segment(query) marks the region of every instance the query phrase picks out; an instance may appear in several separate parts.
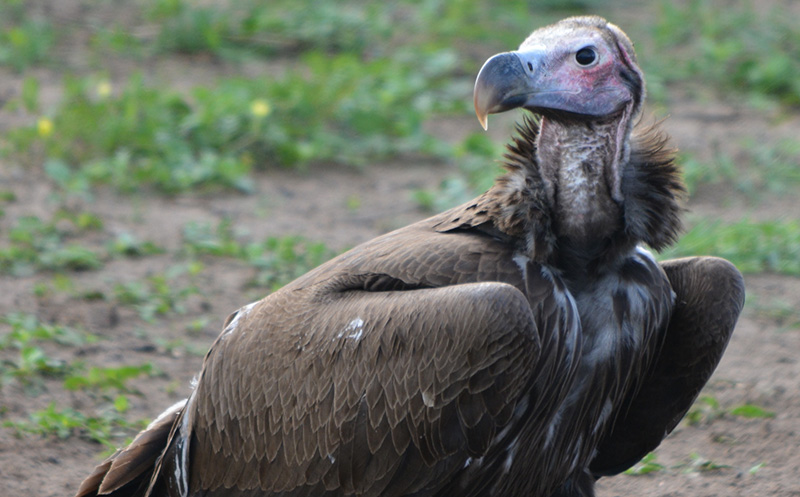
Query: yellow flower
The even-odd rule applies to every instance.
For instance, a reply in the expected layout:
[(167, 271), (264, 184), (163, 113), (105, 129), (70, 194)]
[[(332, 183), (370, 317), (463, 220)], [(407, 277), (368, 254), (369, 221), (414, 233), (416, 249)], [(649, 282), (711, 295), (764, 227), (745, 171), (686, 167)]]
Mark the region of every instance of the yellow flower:
[(96, 91), (99, 97), (103, 98), (107, 98), (111, 94), (112, 90), (112, 86), (110, 82), (105, 79), (97, 84)]
[(260, 118), (266, 117), (271, 111), (271, 107), (268, 101), (264, 99), (257, 99), (252, 102), (250, 107), (250, 111), (255, 117)]
[(37, 130), (40, 137), (45, 138), (52, 134), (53, 128), (53, 123), (50, 119), (43, 117), (38, 120), (37, 125)]

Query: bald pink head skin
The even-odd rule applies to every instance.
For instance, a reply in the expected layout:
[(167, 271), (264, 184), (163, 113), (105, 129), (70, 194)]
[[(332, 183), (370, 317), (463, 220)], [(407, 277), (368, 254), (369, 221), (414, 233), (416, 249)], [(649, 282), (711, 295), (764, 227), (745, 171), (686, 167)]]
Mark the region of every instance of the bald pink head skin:
[(589, 117), (600, 118), (615, 114), (627, 107), (631, 116), (637, 113), (644, 96), (644, 82), (641, 71), (637, 65), (632, 43), (619, 28), (598, 17), (573, 17), (534, 31), (521, 45), (517, 51), (501, 53), (487, 60), (479, 73), (475, 84), (474, 97), (476, 113), (482, 126), (487, 128), (487, 115), (521, 107), (535, 112), (558, 111)]

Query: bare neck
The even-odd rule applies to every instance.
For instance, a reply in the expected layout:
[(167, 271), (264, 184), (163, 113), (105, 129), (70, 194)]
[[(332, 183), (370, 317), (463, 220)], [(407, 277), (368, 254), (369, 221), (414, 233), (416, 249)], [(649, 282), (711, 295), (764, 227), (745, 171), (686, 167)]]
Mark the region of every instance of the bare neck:
[(659, 251), (674, 242), (680, 230), (681, 200), (685, 193), (678, 166), (674, 162), (675, 151), (667, 146), (668, 138), (654, 126), (639, 128), (635, 134), (629, 131), (629, 119), (624, 113), (615, 119), (592, 123), (568, 122), (544, 118), (539, 122), (528, 117), (520, 125), (506, 153), (504, 163), (507, 173), (499, 178), (491, 189), (468, 207), (466, 212), (458, 211), (452, 224), (477, 226), (488, 221), (500, 232), (519, 240), (519, 249), (533, 260), (569, 271), (587, 274), (642, 242)]
[(558, 239), (575, 247), (585, 253), (592, 253), (591, 249), (610, 237), (622, 228), (622, 205), (619, 196), (619, 164), (622, 151), (618, 150), (618, 135), (620, 127), (628, 124), (620, 122), (621, 117), (602, 121), (572, 121), (543, 118), (538, 143), (538, 161), (544, 178), (553, 185), (553, 230)]

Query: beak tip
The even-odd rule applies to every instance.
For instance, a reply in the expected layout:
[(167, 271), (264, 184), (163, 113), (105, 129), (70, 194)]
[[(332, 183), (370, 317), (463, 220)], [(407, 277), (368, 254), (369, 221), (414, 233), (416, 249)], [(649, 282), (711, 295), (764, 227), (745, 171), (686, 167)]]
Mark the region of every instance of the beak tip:
[(488, 116), (485, 114), (481, 115), (480, 113), (476, 113), (478, 119), (481, 126), (484, 130), (488, 130)]

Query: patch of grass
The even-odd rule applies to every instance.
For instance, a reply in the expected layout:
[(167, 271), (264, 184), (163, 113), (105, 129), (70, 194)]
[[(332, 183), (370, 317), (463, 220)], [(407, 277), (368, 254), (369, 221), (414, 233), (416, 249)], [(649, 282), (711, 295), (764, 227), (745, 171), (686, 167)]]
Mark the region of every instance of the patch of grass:
[(718, 153), (713, 160), (709, 162), (699, 160), (695, 157), (684, 154), (679, 160), (683, 170), (684, 181), (690, 194), (694, 194), (699, 186), (705, 184), (734, 183), (738, 177), (738, 171), (735, 163), (731, 158)]
[(357, 1), (344, 1), (333, 4), (321, 3), (310, 0), (275, 0), (268, 5), (256, 0), (244, 0), (231, 5), (201, 5), (185, 0), (169, 0), (152, 4), (148, 10), (148, 18), (159, 23), (160, 28), (155, 44), (160, 51), (175, 51), (185, 53), (209, 53), (220, 57), (232, 59), (256, 55), (264, 56), (289, 55), (307, 51), (323, 51), (330, 54), (347, 52), (383, 55), (402, 44), (428, 48), (433, 47), (441, 48), (467, 42), (501, 42), (508, 48), (518, 44), (534, 25), (541, 24), (567, 11), (575, 13), (587, 10), (589, 2), (564, 2), (514, 0), (504, 3), (502, 8), (481, 0), (463, 0), (456, 5), (442, 0), (407, 0), (382, 5)]
[(440, 212), (467, 201), (489, 189), (497, 177), (504, 172), (498, 161), (503, 155), (504, 145), (495, 143), (486, 134), (472, 133), (446, 154), (453, 158), (459, 169), (459, 174), (451, 176), (445, 179), (435, 189), (422, 189), (414, 192), (414, 199), (421, 208), (429, 211)]
[(239, 241), (231, 219), (225, 218), (214, 227), (210, 223), (198, 222), (190, 222), (185, 225), (183, 231), (183, 252), (190, 257), (195, 257), (204, 255), (230, 257), (238, 258), (243, 257), (245, 249), (243, 243)]
[(746, 93), (775, 100), (786, 105), (800, 106), (800, 81), (796, 76), (800, 71), (800, 28), (791, 16), (787, 16), (777, 7), (769, 12), (754, 9), (754, 5), (747, 1), (726, 2), (722, 1), (690, 0), (686, 2), (661, 2), (653, 32), (656, 50), (660, 57), (650, 57), (658, 63), (647, 67), (647, 74), (656, 74), (667, 80), (702, 79), (718, 88)]
[(775, 413), (753, 404), (746, 404), (730, 407), (725, 407), (721, 406), (717, 399), (709, 395), (703, 395), (697, 399), (685, 417), (686, 422), (692, 426), (702, 424), (711, 424), (716, 420), (724, 417), (728, 415), (750, 418), (770, 418), (775, 416)]
[(32, 413), (29, 420), (19, 421), (5, 421), (2, 426), (14, 429), (19, 436), (30, 434), (42, 436), (55, 436), (61, 439), (65, 439), (75, 436), (102, 444), (110, 448), (114, 448), (119, 440), (131, 435), (145, 426), (146, 421), (132, 423), (126, 420), (122, 414), (128, 409), (127, 397), (121, 396), (108, 408), (103, 410), (96, 415), (90, 416), (70, 408), (58, 408), (55, 402), (51, 402), (47, 408)]
[(748, 167), (744, 171), (744, 176), (739, 182), (739, 188), (745, 191), (753, 190), (766, 192), (772, 194), (779, 194), (796, 193), (798, 185), (800, 185), (800, 144), (795, 140), (783, 140), (773, 144), (762, 144), (751, 141), (746, 144)]
[(284, 237), (270, 237), (260, 244), (251, 244), (246, 247), (245, 259), (248, 263), (256, 268), (257, 272), (250, 284), (255, 286), (268, 288), (273, 291), (301, 276), (313, 268), (318, 266), (335, 255), (333, 251), (320, 242), (311, 242), (301, 237), (291, 236)]
[(729, 223), (723, 223), (718, 221), (700, 220), (681, 238), (677, 245), (664, 251), (660, 257), (665, 259), (693, 255), (714, 255), (727, 259), (738, 267), (743, 273), (772, 272), (790, 275), (800, 275), (800, 222), (793, 220), (753, 221), (745, 220)]
[[(30, 67), (48, 61), (50, 57), (50, 53), (55, 41), (55, 32), (51, 23), (44, 19), (24, 18), (14, 22), (0, 22), (0, 65), (11, 67), (17, 72), (21, 72)], [(4, 14), (7, 9), (0, 9), (0, 17)]]
[(212, 186), (251, 191), (249, 174), (253, 166), (301, 166), (312, 161), (333, 161), (358, 165), (393, 154), (435, 152), (435, 140), (421, 129), (426, 115), (462, 104), (465, 99), (448, 96), (449, 73), (455, 65), (453, 53), (443, 53), (417, 59), (410, 53), (399, 59), (378, 59), (366, 63), (349, 54), (327, 56), (320, 53), (305, 55), (302, 66), (281, 78), (259, 79), (227, 79), (214, 88), (197, 87), (190, 98), (169, 91), (146, 86), (141, 77), (133, 77), (119, 95), (98, 96), (94, 79), (67, 79), (63, 104), (35, 125), (10, 130), (6, 137), (6, 150), (17, 160), (27, 164), (42, 164), (49, 176), (66, 191), (84, 192), (94, 185), (107, 184), (129, 193), (144, 185), (171, 193)]
[(258, 271), (251, 281), (252, 286), (269, 288), (274, 291), (336, 255), (336, 253), (321, 242), (313, 242), (298, 236), (270, 237), (260, 242), (243, 240), (245, 234), (237, 234), (230, 219), (223, 219), (215, 228), (206, 223), (188, 223), (184, 230), (184, 252), (190, 256), (219, 256), (239, 259), (254, 267)]
[(148, 18), (159, 23), (160, 29), (155, 41), (156, 50), (185, 53), (210, 53), (220, 57), (237, 58), (247, 55), (275, 55), (282, 52), (294, 53), (305, 50), (320, 49), (330, 52), (353, 51), (359, 52), (388, 37), (391, 25), (390, 14), (394, 9), (389, 6), (381, 6), (352, 2), (341, 2), (337, 4), (317, 3), (302, 0), (296, 1), (276, 0), (268, 5), (261, 2), (244, 0), (232, 5), (201, 5), (183, 0), (172, 0), (165, 2), (155, 2), (148, 10)]
[(59, 221), (65, 220), (70, 222), (80, 231), (98, 229), (98, 219), (92, 215), (83, 216), (62, 212), (55, 215), (52, 221), (46, 222), (35, 216), (19, 217), (15, 226), (8, 231), (8, 243), (4, 246), (0, 246), (0, 272), (15, 275), (29, 275), (40, 270), (65, 270), (78, 271), (98, 269), (104, 265), (99, 254), (81, 245), (66, 242), (67, 234), (64, 230), (59, 228)]
[(199, 288), (192, 283), (186, 284), (181, 283), (182, 276), (187, 272), (187, 267), (177, 266), (166, 273), (149, 276), (143, 280), (117, 284), (114, 288), (114, 298), (123, 305), (128, 305), (137, 309), (141, 318), (149, 322), (154, 322), (156, 317), (173, 313), (182, 314), (186, 312), (185, 302), (188, 297), (199, 293)]
[(765, 144), (748, 141), (744, 143), (744, 151), (736, 159), (717, 150), (712, 161), (700, 161), (693, 156), (685, 155), (680, 159), (684, 174), (684, 179), (690, 193), (694, 193), (700, 184), (722, 184), (729, 185), (752, 199), (759, 199), (763, 194), (776, 195), (795, 193), (800, 182), (800, 145), (792, 141), (785, 140), (775, 143)]
[(151, 255), (161, 254), (165, 252), (163, 248), (151, 241), (145, 241), (141, 240), (131, 233), (123, 232), (118, 234), (116, 238), (107, 244), (107, 250), (109, 254), (127, 257), (143, 257)]
[(66, 346), (80, 346), (94, 342), (98, 339), (93, 335), (62, 325), (42, 323), (35, 315), (16, 312), (5, 315), (0, 319), (0, 323), (9, 327), (9, 331), (0, 336), (0, 349), (11, 348), (21, 349), (34, 343), (50, 342)]
[(131, 365), (116, 367), (92, 367), (87, 371), (69, 375), (64, 381), (64, 389), (72, 391), (90, 389), (100, 391), (111, 389), (115, 389), (124, 393), (140, 393), (132, 389), (126, 384), (129, 380), (137, 378), (141, 376), (153, 376), (159, 373), (151, 363), (145, 363), (140, 365)]
[(0, 387), (14, 380), (27, 387), (40, 387), (44, 378), (50, 377), (60, 378), (76, 370), (79, 366), (63, 359), (51, 356), (43, 348), (43, 344), (52, 343), (62, 346), (80, 346), (98, 340), (93, 335), (61, 325), (43, 323), (34, 315), (22, 313), (11, 313), (0, 318), (0, 323), (9, 328), (0, 335), (0, 351), (9, 349), (18, 351), (17, 356), (3, 359), (0, 363)]

